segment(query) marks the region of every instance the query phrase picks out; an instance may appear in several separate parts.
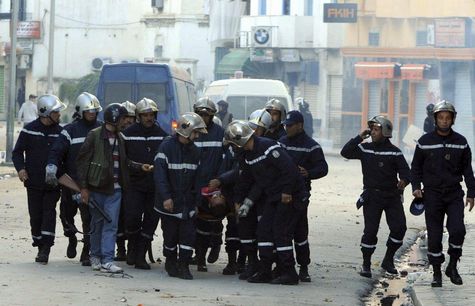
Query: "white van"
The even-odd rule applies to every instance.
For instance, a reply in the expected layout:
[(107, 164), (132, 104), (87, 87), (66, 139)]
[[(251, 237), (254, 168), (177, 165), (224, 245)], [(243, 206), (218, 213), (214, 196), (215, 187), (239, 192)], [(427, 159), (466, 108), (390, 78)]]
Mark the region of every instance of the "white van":
[(273, 98), (279, 99), (286, 107), (287, 112), (294, 109), (293, 103), (286, 87), (283, 82), (278, 80), (262, 79), (227, 79), (212, 82), (207, 88), (204, 94), (216, 103), (221, 100), (225, 100), (229, 105), (228, 112), (232, 114), (234, 119), (240, 119), (247, 120), (250, 114), (255, 110), (264, 108), (267, 101)]

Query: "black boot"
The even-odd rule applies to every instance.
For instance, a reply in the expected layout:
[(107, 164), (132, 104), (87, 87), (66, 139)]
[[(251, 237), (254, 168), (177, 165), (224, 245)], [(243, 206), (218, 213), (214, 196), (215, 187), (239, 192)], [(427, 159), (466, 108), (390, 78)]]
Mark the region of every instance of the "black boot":
[(439, 264), (434, 264), (433, 267), (433, 281), (431, 282), (431, 286), (434, 287), (442, 287), (442, 280), (441, 265)]
[(77, 254), (76, 248), (77, 246), (77, 239), (75, 235), (73, 235), (69, 237), (69, 241), (67, 249), (67, 257), (70, 258), (75, 258)]
[(182, 279), (188, 280), (192, 280), (193, 278), (193, 277), (189, 269), (189, 264), (186, 262), (181, 262), (181, 260), (178, 264), (178, 277)]
[(223, 275), (232, 275), (236, 274), (237, 270), (236, 255), (236, 251), (231, 251), (229, 252), (228, 253), (228, 263), (224, 269), (223, 270)]
[(208, 263), (214, 263), (218, 260), (221, 247), (221, 245), (215, 245), (217, 246), (212, 246), (209, 254), (207, 260)]
[(311, 282), (311, 278), (308, 272), (308, 266), (306, 265), (302, 265), (300, 266), (299, 275), (299, 280), (302, 282)]
[(170, 257), (166, 257), (165, 265), (165, 269), (166, 271), (170, 277), (178, 277), (179, 273), (178, 271), (177, 262), (176, 258), (171, 259)]
[(35, 262), (41, 262), (39, 261), (40, 259), (40, 255), (42, 251), (43, 246), (41, 245), (36, 246), (38, 247), (38, 252), (35, 258)]
[(371, 256), (373, 252), (365, 248), (361, 248), (363, 255), (363, 264), (361, 270), (359, 274), (364, 277), (370, 278), (372, 277), (371, 266)]
[(48, 246), (43, 246), (41, 247), (40, 248), (38, 254), (35, 261), (41, 264), (47, 264), (49, 259), (50, 247)]
[(126, 261), (127, 258), (125, 244), (125, 239), (121, 238), (118, 238), (116, 242), (117, 246), (116, 258), (115, 256), (114, 260), (117, 261)]
[(247, 279), (248, 282), (253, 283), (270, 283), (272, 280), (272, 269), (271, 271), (272, 261), (265, 262), (261, 261), (259, 264), (259, 268), (258, 272), (257, 272)]
[(244, 272), (245, 271), (246, 259), (246, 255), (240, 249), (239, 254), (237, 260), (237, 273), (240, 274)]
[(197, 246), (195, 250), (195, 260), (196, 258), (197, 271), (202, 272), (207, 272), (206, 259), (206, 254), (207, 248), (203, 248), (202, 246)]
[(451, 255), (449, 263), (446, 268), (445, 272), (446, 276), (450, 278), (451, 282), (456, 285), (462, 285), (463, 283), (462, 279), (458, 272), (457, 267), (457, 261), (459, 260), (454, 257), (452, 256)]
[(135, 268), (137, 269), (150, 270), (151, 268), (149, 264), (147, 262), (145, 256), (146, 258), (146, 253), (148, 249), (148, 241), (145, 237), (140, 236), (136, 245), (136, 249)]
[(80, 257), (80, 261), (82, 266), (91, 266), (90, 255), (89, 256), (90, 247), (88, 243), (84, 243)]
[(129, 265), (135, 265), (136, 255), (136, 253), (137, 235), (130, 235), (128, 239), (127, 250), (127, 254), (126, 263)]
[(276, 278), (275, 278), (270, 282), (271, 284), (290, 285), (297, 285), (299, 281), (299, 277), (296, 272), (295, 267), (291, 266), (293, 267), (280, 267), (280, 275)]
[(394, 255), (399, 246), (396, 246), (398, 247), (391, 245), (393, 246), (388, 246), (387, 249), (385, 256), (382, 262), (381, 267), (388, 273), (393, 275), (397, 275), (399, 273), (398, 272), (394, 265)]
[(257, 254), (254, 253), (250, 255), (249, 254), (248, 259), (249, 260), (248, 264), (243, 272), (239, 274), (239, 279), (242, 280), (246, 280), (252, 276), (258, 271), (258, 267)]

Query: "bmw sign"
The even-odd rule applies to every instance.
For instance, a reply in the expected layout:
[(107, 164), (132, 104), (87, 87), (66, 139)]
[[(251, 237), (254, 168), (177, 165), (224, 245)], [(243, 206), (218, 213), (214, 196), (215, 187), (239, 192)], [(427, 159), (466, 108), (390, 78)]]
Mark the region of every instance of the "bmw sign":
[(271, 31), (271, 27), (259, 26), (257, 27), (253, 27), (252, 31), (253, 39), (253, 43), (252, 45), (256, 47), (266, 47), (270, 45), (271, 43), (271, 37), (272, 33)]

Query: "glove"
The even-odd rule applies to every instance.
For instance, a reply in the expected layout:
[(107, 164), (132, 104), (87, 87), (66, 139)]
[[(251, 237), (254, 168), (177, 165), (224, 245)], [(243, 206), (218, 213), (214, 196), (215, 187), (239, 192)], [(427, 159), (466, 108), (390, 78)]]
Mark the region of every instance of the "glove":
[(238, 213), (239, 217), (245, 217), (248, 215), (250, 208), (254, 205), (253, 201), (248, 198), (245, 198), (243, 202), (239, 208)]
[(45, 183), (48, 185), (55, 187), (58, 185), (58, 181), (56, 176), (57, 170), (57, 166), (53, 164), (49, 164), (46, 166)]

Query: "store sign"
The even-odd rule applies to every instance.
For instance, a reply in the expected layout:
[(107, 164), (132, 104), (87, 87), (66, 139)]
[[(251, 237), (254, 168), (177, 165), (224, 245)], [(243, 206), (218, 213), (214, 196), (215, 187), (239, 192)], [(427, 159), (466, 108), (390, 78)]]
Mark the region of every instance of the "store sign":
[(273, 49), (251, 48), (250, 53), (250, 60), (256, 62), (270, 63), (274, 62), (274, 54)]
[(465, 24), (465, 19), (437, 19), (435, 22), (435, 47), (465, 47), (465, 43), (466, 41), (465, 37), (466, 33)]
[[(17, 54), (33, 54), (33, 40), (29, 39), (25, 40), (22, 39), (17, 41), (17, 46), (16, 50)], [(11, 46), (10, 42), (6, 42), (4, 46), (4, 52), (8, 54), (11, 52)]]
[(347, 3), (343, 4), (335, 3), (324, 3), (324, 23), (357, 23), (357, 4), (353, 3)]
[(41, 37), (41, 23), (38, 21), (23, 21), (18, 23), (17, 32), (17, 37), (19, 38), (23, 38), (40, 39)]
[(300, 62), (300, 59), (299, 50), (295, 49), (281, 49), (280, 52), (280, 60), (283, 62)]

